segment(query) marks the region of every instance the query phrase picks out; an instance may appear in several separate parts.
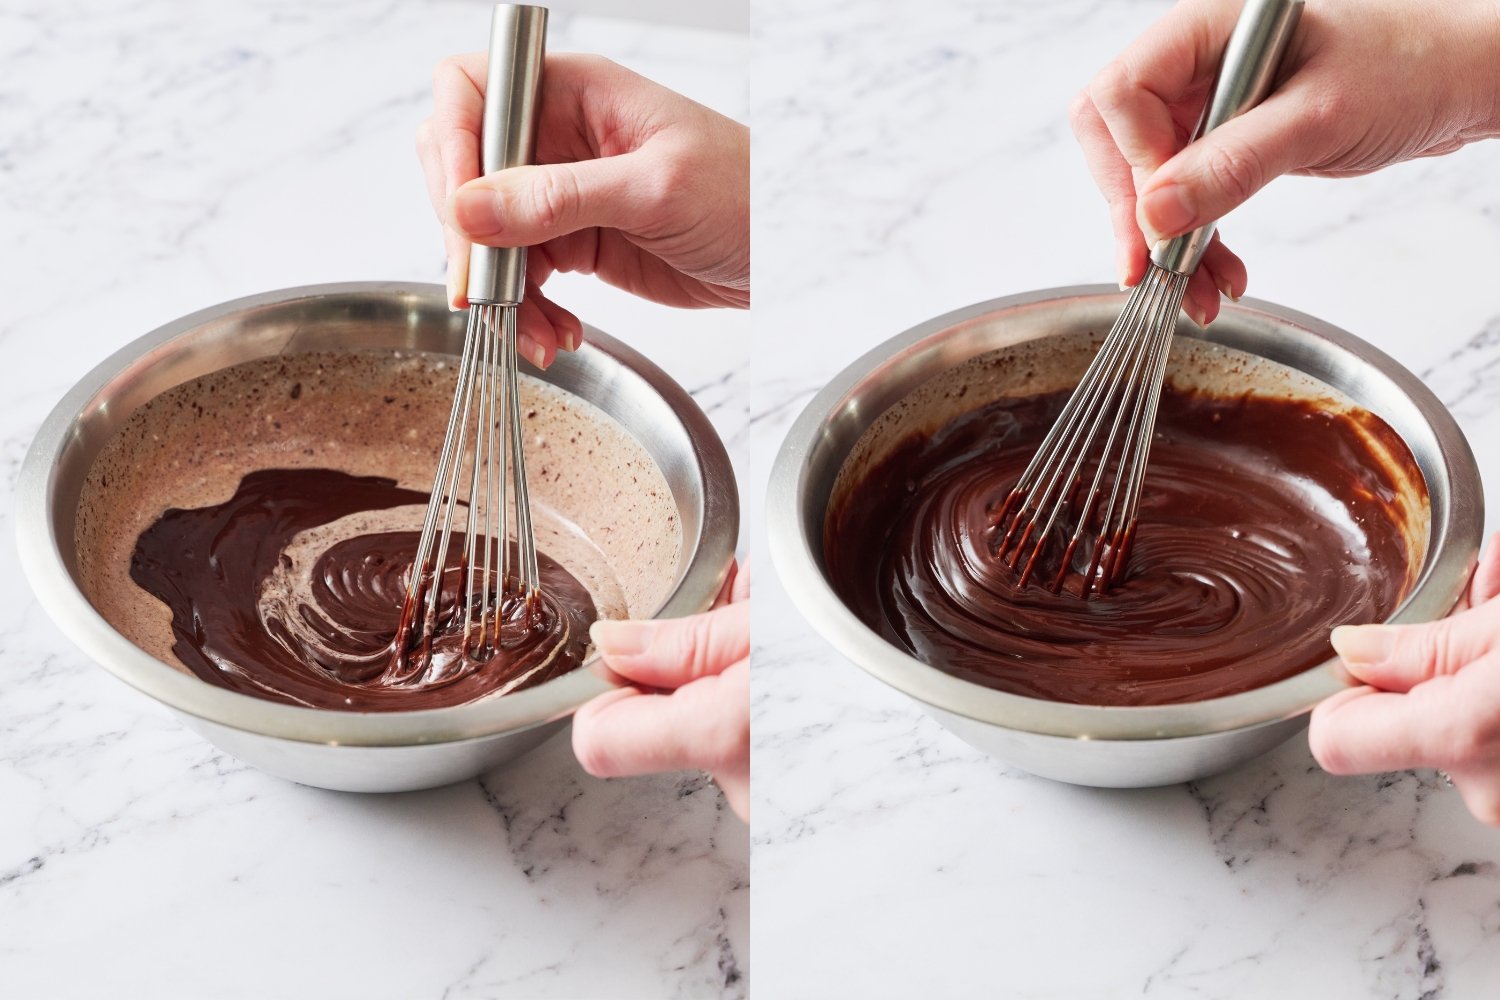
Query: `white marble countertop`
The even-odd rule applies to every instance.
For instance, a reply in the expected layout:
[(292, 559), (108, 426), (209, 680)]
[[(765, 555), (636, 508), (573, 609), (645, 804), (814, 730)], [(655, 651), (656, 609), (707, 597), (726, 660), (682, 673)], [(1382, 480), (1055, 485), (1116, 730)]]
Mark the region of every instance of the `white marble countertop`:
[[(843, 660), (807, 628), (768, 571), (760, 572), (755, 613), (753, 873), (756, 991), (767, 997), (1305, 997), (1464, 998), (1494, 996), (1500, 977), (1500, 832), (1479, 826), (1430, 773), (1335, 779), (1318, 770), (1302, 737), (1237, 771), (1191, 785), (1136, 792), (1088, 790), (1033, 778), (981, 755), (932, 722), (913, 702)], [(1067, 127), (1065, 105), (1091, 75), (1169, 5), (1165, 2), (947, 0), (918, 6), (885, 0), (758, 0), (754, 72), (756, 337), (752, 449), (761, 481), (790, 422), (824, 381), (865, 350), (923, 320), (974, 302), (1029, 289), (1114, 280), (1107, 218)], [(1455, 412), (1481, 460), (1493, 511), (1500, 500), (1500, 281), (1500, 144), (1493, 143), (1354, 181), (1281, 180), (1223, 225), (1227, 240), (1248, 260), (1251, 293), (1315, 315), (1365, 337), (1423, 376)]]
[[(748, 979), (748, 833), (705, 780), (687, 775), (603, 783), (580, 772), (564, 734), (509, 769), (445, 790), (383, 797), (328, 793), (272, 779), (223, 755), (77, 653), (13, 572), (0, 580), (0, 996), (11, 998), (518, 997), (743, 997)], [(329, 281), (373, 279), (442, 280), (441, 245), (413, 150), (414, 129), (429, 107), (429, 71), (441, 55), (483, 46), (489, 6), (482, 2), (378, 3), (327, 0), (210, 4), (163, 0), (18, 0), (0, 7), (0, 351), (8, 390), (0, 400), (0, 563), (15, 565), (11, 490), (21, 456), (44, 415), (75, 379), (123, 343), (189, 311), (257, 291)], [(740, 458), (747, 441), (747, 314), (679, 313), (630, 300), (590, 279), (560, 279), (555, 296), (588, 321), (644, 350), (696, 395)], [(557, 14), (551, 47), (601, 52), (743, 121), (748, 103), (745, 36)]]

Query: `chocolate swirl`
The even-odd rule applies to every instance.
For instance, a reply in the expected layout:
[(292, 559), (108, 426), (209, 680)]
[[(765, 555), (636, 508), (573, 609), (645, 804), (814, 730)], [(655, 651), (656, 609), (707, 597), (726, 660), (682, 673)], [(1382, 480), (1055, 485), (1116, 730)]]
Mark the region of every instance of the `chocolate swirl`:
[(315, 469), (260, 470), (244, 477), (233, 497), (219, 505), (191, 510), (169, 509), (138, 538), (131, 566), (132, 580), (164, 602), (172, 613), (175, 655), (198, 677), (220, 686), (280, 702), (353, 711), (411, 710), (461, 704), (490, 694), (527, 688), (576, 668), (584, 659), (596, 610), (587, 589), (553, 559), (539, 553), (542, 595), (530, 610), (511, 592), (501, 606), (500, 648), (466, 656), (459, 602), (466, 584), (452, 551), (440, 593), (437, 635), (430, 652), (395, 658), (394, 644), (419, 533), (391, 527), (420, 519), (428, 494), (396, 487), (394, 480)]
[(835, 588), (865, 622), (916, 658), (986, 687), (1057, 701), (1108, 705), (1175, 704), (1243, 691), (1291, 676), (1332, 656), (1327, 634), (1334, 625), (1382, 619), (1399, 603), (1407, 576), (1396, 479), (1370, 451), (1368, 433), (1396, 440), (1388, 427), (1358, 427), (1353, 416), (1325, 412), (1304, 403), (1253, 397), (1222, 399), (1169, 391), (1164, 397), (1139, 514), (1138, 532), (1125, 580), (1106, 594), (1086, 600), (1037, 587), (1017, 588), (1017, 574), (997, 558), (996, 514), (1067, 397), (1063, 394), (1002, 401), (959, 417), (928, 438), (906, 441), (854, 486), (826, 524), (826, 558)]

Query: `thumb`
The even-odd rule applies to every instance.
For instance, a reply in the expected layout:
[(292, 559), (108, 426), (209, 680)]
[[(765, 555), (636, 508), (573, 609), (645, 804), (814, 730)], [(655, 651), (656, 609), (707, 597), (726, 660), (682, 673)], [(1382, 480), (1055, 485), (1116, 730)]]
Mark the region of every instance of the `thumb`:
[(701, 677), (718, 674), (749, 655), (749, 602), (740, 602), (686, 618), (636, 621), (598, 621), (590, 628), (591, 637), (608, 668), (632, 681), (656, 688), (677, 688)]
[(651, 180), (655, 172), (644, 167), (639, 151), (580, 162), (510, 168), (472, 180), (456, 190), (448, 204), (448, 218), (453, 228), (474, 242), (492, 246), (532, 246), (585, 228), (602, 227), (635, 231), (652, 218), (657, 200)]
[(1183, 148), (1154, 172), (1138, 192), (1137, 220), (1150, 245), (1182, 234), (1219, 219), (1250, 198), (1274, 178), (1302, 166), (1307, 159), (1311, 135), (1303, 109), (1306, 102), (1294, 91), (1273, 93), (1265, 102), (1236, 117)]
[(1385, 691), (1406, 692), (1425, 681), (1438, 676), (1453, 674), (1495, 647), (1500, 633), (1500, 603), (1492, 603), (1440, 620), (1423, 624), (1395, 626), (1379, 625), (1343, 626), (1333, 629), (1331, 643), (1352, 675), (1365, 683)]

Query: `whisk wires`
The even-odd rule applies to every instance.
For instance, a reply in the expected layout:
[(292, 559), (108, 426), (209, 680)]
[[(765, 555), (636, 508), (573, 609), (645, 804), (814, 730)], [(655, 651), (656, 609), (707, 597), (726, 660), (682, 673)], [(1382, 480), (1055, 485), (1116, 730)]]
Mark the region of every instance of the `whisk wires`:
[[(523, 620), (528, 620), (538, 598), (539, 576), (526, 476), (518, 375), (516, 309), (508, 305), (476, 304), (470, 308), (452, 407), (406, 595), (402, 622), (395, 641), (395, 656), (385, 679), (394, 682), (412, 679), (431, 658), (432, 642), (439, 630), (454, 623), (451, 616), (462, 616), (462, 658), (486, 659), (500, 649), (505, 596), (511, 592), (523, 601)], [(463, 532), (457, 571), (462, 587), (451, 615), (445, 608), (443, 579), (455, 530)], [(514, 508), (516, 545), (509, 544), (509, 519)]]
[(1065, 534), (1060, 564), (1047, 584), (1052, 592), (1061, 592), (1070, 571), (1081, 576), (1080, 598), (1104, 592), (1123, 578), (1135, 532), (1136, 519), (1170, 345), (1189, 276), (1152, 264), (1135, 289), (1051, 430), (1002, 505), (995, 522), (999, 539), (994, 554), (1020, 573), (1019, 585), (1024, 588), (1042, 569), (1042, 556), (1057, 531)]

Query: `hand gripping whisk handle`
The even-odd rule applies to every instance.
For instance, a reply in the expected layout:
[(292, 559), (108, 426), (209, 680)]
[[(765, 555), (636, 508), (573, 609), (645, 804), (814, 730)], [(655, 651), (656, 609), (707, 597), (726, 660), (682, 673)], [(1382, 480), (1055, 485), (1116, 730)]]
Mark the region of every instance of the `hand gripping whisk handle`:
[[(1217, 80), (1193, 136), (1194, 141), (1261, 102), (1271, 90), (1275, 75), (1292, 36), (1303, 6), (1303, 0), (1245, 0), (1244, 6), (1226, 46)], [(1157, 244), (1150, 259), (1160, 267), (1183, 274), (1194, 273), (1218, 225), (1215, 221), (1183, 235)]]
[[(484, 175), (513, 167), (534, 163), (539, 93), (544, 56), (548, 10), (541, 6), (498, 3), (493, 10), (481, 134), (481, 168)], [(526, 248), (488, 248), (477, 244), (471, 247), (467, 293), (469, 302), (518, 306), (525, 292)]]

